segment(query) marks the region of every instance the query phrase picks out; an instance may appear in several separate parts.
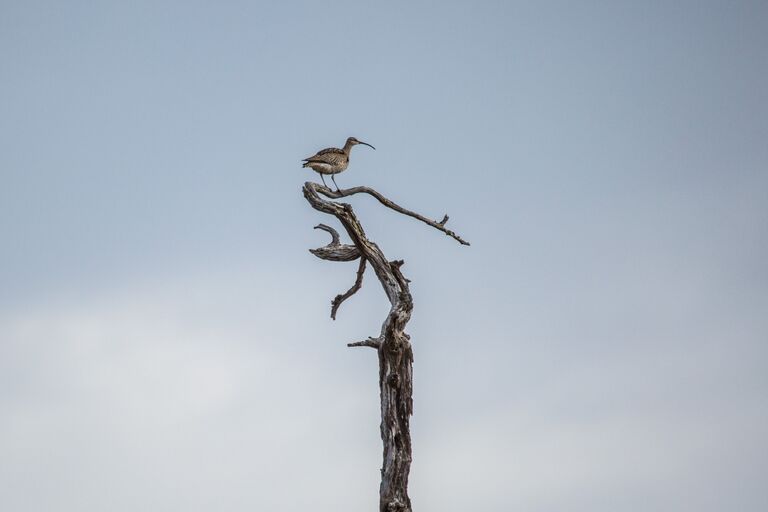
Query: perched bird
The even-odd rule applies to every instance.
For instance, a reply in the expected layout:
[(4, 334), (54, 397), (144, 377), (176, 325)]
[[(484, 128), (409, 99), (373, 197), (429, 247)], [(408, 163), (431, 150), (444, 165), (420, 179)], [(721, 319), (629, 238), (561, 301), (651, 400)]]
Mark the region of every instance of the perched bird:
[(310, 168), (320, 174), (323, 184), (327, 187), (323, 175), (331, 175), (332, 181), (339, 192), (339, 188), (335, 181), (334, 175), (347, 169), (349, 161), (350, 152), (352, 147), (359, 144), (363, 144), (375, 149), (372, 145), (358, 140), (353, 137), (349, 137), (346, 141), (343, 149), (335, 148), (327, 148), (319, 151), (314, 155), (304, 159), (302, 168)]

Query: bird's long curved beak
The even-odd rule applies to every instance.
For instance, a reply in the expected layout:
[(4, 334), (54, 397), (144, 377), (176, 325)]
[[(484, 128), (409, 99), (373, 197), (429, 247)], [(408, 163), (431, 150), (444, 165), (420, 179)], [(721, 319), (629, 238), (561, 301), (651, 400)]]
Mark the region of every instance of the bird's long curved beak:
[(370, 144), (366, 143), (367, 142), (358, 141), (359, 144), (362, 144), (370, 147), (375, 150), (376, 148)]

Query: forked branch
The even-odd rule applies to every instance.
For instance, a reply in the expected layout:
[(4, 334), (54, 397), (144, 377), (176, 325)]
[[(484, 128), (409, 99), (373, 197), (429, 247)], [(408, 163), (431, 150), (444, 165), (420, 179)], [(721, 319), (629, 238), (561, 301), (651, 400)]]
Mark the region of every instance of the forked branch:
[(366, 260), (360, 257), (360, 252), (355, 245), (351, 245), (341, 244), (339, 234), (334, 228), (324, 224), (320, 224), (314, 227), (325, 231), (331, 234), (332, 240), (328, 245), (315, 249), (310, 249), (310, 252), (319, 258), (330, 261), (351, 261), (355, 259), (360, 258), (360, 262), (355, 282), (353, 286), (343, 294), (337, 295), (332, 302), (331, 318), (335, 320), (338, 309), (342, 302), (349, 298), (361, 288)]
[(348, 261), (352, 261), (360, 257), (360, 253), (358, 249), (355, 245), (351, 245), (341, 244), (339, 234), (335, 229), (324, 224), (320, 224), (314, 227), (328, 232), (332, 235), (332, 241), (326, 246), (315, 249), (309, 249), (310, 252), (319, 258), (329, 261), (338, 261), (343, 262)]

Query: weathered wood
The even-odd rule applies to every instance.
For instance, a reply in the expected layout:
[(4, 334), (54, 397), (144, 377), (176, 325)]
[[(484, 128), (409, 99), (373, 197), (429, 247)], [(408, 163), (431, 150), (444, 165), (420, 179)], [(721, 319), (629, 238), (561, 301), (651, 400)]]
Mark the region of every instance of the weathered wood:
[(420, 220), (452, 237), (465, 246), (470, 244), (446, 228), (447, 215), (438, 223), (399, 206), (367, 186), (335, 191), (316, 183), (306, 182), (303, 188), (304, 196), (315, 210), (337, 217), (355, 245), (341, 245), (337, 231), (323, 224), (316, 227), (330, 232), (333, 239), (328, 246), (310, 251), (322, 259), (334, 261), (349, 261), (361, 258), (355, 283), (345, 294), (337, 296), (333, 302), (331, 315), (334, 319), (340, 304), (360, 289), (366, 262), (370, 263), (390, 302), (391, 308), (382, 326), (380, 336), (348, 344), (349, 347), (370, 347), (377, 350), (379, 361), (379, 381), (381, 405), (381, 420), (380, 431), (383, 444), (383, 464), (381, 472), (379, 512), (412, 512), (411, 503), (408, 493), (408, 480), (412, 456), (409, 422), (413, 411), (412, 388), (413, 351), (409, 335), (404, 332), (414, 306), (408, 284), (400, 269), (404, 262), (387, 260), (380, 248), (368, 239), (351, 206), (323, 199), (321, 195), (333, 199), (363, 193), (371, 195), (384, 205), (398, 212)]
[(341, 244), (338, 232), (333, 228), (324, 224), (320, 224), (314, 229), (321, 229), (330, 233), (332, 237), (332, 241), (327, 245), (323, 247), (315, 249), (309, 249), (310, 252), (321, 259), (332, 261), (352, 261), (360, 257), (360, 253), (356, 246)]
[(337, 295), (332, 302), (331, 317), (334, 321), (336, 318), (336, 314), (341, 303), (350, 297), (360, 289), (362, 285), (363, 277), (366, 266), (366, 258), (360, 258), (359, 268), (358, 269), (355, 282), (349, 290), (343, 294)]
[(469, 246), (470, 244), (452, 231), (444, 227), (449, 218), (447, 213), (440, 222), (431, 220), (419, 214), (406, 209), (400, 206), (383, 196), (375, 190), (368, 187), (362, 186), (342, 190), (334, 191), (327, 187), (317, 184), (317, 190), (327, 197), (336, 199), (359, 193), (364, 193), (370, 195), (378, 200), (381, 204), (400, 213), (417, 219), (443, 232), (447, 235), (453, 238), (463, 245)]

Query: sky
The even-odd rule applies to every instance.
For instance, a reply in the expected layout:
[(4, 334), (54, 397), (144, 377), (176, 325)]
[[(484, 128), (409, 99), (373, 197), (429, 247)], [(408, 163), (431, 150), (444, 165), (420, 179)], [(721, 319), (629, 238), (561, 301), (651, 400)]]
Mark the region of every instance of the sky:
[(761, 1), (595, 2), (228, 2), (174, 1), (40, 2), (0, 2), (0, 509), (15, 512), (373, 510), (377, 502), (381, 453), (376, 355), (368, 348), (348, 349), (345, 343), (377, 335), (389, 305), (372, 272), (332, 322), (329, 301), (353, 283), (357, 264), (320, 261), (306, 250), (327, 244), (327, 234), (311, 228), (336, 222), (311, 209), (301, 195), (302, 183), (319, 178), (299, 160), (352, 135), (377, 147), (355, 147), (349, 169), (336, 179), (341, 187), (366, 185), (431, 219), (450, 214), (449, 227), (471, 242), (469, 248), (366, 197), (349, 198), (368, 234), (390, 259), (403, 259), (416, 306), (408, 329), (415, 349), (412, 496), (415, 511), (641, 512), (766, 510), (768, 499), (768, 4)]

